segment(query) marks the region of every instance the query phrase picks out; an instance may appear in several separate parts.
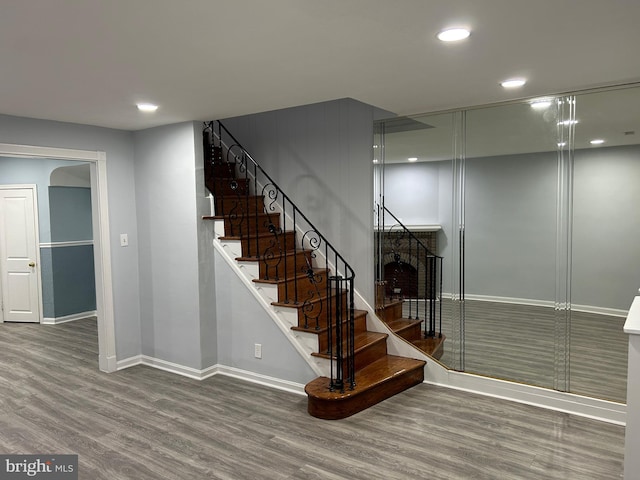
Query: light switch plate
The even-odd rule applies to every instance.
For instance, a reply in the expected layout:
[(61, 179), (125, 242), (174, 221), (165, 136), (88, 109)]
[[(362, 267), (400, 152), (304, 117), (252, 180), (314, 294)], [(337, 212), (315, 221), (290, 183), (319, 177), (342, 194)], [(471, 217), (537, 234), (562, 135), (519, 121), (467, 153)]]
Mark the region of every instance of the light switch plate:
[(129, 245), (128, 238), (128, 234), (124, 233), (122, 234), (120, 234), (120, 245), (121, 247), (125, 247)]

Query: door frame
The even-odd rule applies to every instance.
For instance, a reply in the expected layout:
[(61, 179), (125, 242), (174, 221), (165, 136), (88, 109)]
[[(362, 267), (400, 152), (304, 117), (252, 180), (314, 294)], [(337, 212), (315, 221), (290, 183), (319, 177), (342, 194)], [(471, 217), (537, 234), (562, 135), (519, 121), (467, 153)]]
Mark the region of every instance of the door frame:
[[(15, 190), (20, 189), (32, 191), (34, 212), (34, 223), (36, 245), (35, 246), (36, 256), (35, 260), (36, 264), (38, 303), (38, 323), (42, 323), (43, 319), (43, 308), (42, 285), (39, 231), (39, 221), (38, 198), (37, 184), (0, 184), (0, 190)], [(3, 272), (0, 267), (0, 300), (2, 297), (2, 288)], [(0, 323), (4, 323), (4, 308), (0, 312)]]
[(88, 162), (90, 166), (92, 211), (93, 225), (97, 323), (98, 327), (99, 369), (105, 372), (115, 372), (117, 368), (115, 337), (115, 325), (111, 260), (106, 159), (106, 153), (102, 151), (96, 151), (0, 143), (0, 156), (55, 159)]

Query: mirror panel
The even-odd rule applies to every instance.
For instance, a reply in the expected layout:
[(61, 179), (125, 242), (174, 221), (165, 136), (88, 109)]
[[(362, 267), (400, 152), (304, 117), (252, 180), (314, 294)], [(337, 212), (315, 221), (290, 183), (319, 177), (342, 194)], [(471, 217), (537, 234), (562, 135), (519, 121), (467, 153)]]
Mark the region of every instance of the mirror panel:
[[(442, 312), (442, 332), (447, 336), (440, 361), (450, 368), (619, 402), (626, 401), (627, 338), (622, 329), (631, 302), (640, 284), (640, 214), (640, 191), (640, 87), (628, 87), (453, 112), (383, 120), (376, 125), (374, 160), (376, 223), (377, 280), (384, 283), (389, 256), (380, 241), (381, 234), (395, 228), (396, 219), (413, 232), (434, 232), (436, 254), (443, 256), (443, 288), (437, 299)], [(404, 300), (404, 316), (413, 316), (407, 305), (413, 299), (400, 287), (395, 297)], [(381, 215), (384, 206), (396, 216)]]
[(640, 88), (627, 88), (576, 96), (576, 117), (574, 165), (573, 240), (572, 256), (571, 295), (572, 301), (570, 351), (570, 391), (620, 402), (626, 402), (627, 354), (628, 340), (623, 328), (627, 311), (640, 283), (640, 216), (638, 209), (640, 202)]
[[(442, 257), (442, 265), (437, 267), (442, 279), (442, 295), (438, 286), (432, 307), (436, 312), (436, 330), (443, 333), (445, 338), (441, 355), (438, 359), (450, 368), (460, 368), (456, 361), (454, 352), (460, 348), (459, 329), (455, 330), (452, 320), (452, 302), (447, 300), (451, 296), (452, 258), (452, 169), (454, 125), (455, 114), (443, 114), (387, 119), (377, 124), (374, 152), (374, 172), (379, 172), (375, 183), (384, 194), (378, 195), (379, 203), (384, 205), (385, 215), (377, 214), (377, 280), (385, 281), (386, 296), (404, 298), (403, 317), (423, 319), (423, 329), (429, 313), (422, 312), (425, 300), (420, 294), (415, 304), (412, 299), (416, 296), (399, 283), (397, 277), (415, 268), (420, 279), (422, 269), (418, 264), (422, 263), (416, 244), (407, 243), (407, 236), (400, 233), (405, 226), (417, 240), (424, 245), (434, 254)], [(397, 254), (400, 265), (392, 258)], [(427, 278), (424, 283), (430, 284), (431, 280)], [(418, 290), (423, 288), (421, 283)]]
[(467, 111), (466, 117), (465, 206), (465, 347), (465, 371), (553, 388), (556, 357), (555, 335), (557, 318), (555, 309), (556, 291), (556, 200), (558, 193), (558, 108), (556, 99), (550, 99), (544, 108), (532, 107), (528, 102)]

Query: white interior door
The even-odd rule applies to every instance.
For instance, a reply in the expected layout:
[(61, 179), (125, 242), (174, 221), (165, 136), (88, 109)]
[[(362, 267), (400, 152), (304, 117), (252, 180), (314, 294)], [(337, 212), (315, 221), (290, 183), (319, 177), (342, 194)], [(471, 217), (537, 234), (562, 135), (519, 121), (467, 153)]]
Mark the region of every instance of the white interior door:
[(38, 257), (37, 220), (35, 205), (35, 187), (17, 188), (2, 186), (0, 190), (0, 278), (2, 301), (2, 312), (0, 319), (6, 322), (40, 322), (39, 267), (37, 263)]

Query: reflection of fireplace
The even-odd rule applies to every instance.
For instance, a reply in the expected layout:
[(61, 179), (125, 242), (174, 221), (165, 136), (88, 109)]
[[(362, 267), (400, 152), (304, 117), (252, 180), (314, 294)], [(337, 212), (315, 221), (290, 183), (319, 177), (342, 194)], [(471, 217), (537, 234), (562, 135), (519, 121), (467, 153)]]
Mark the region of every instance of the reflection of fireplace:
[(395, 262), (387, 263), (384, 267), (384, 276), (386, 283), (386, 296), (393, 298), (398, 297), (417, 298), (418, 294), (418, 272), (414, 267), (407, 263), (393, 261)]
[[(399, 231), (390, 230), (385, 233), (383, 248), (384, 279), (386, 284), (385, 291), (386, 296), (397, 298), (427, 298), (427, 280), (425, 260), (422, 254), (417, 258), (416, 240), (410, 241), (408, 236)], [(437, 255), (437, 231), (412, 231), (413, 235), (433, 253)]]

